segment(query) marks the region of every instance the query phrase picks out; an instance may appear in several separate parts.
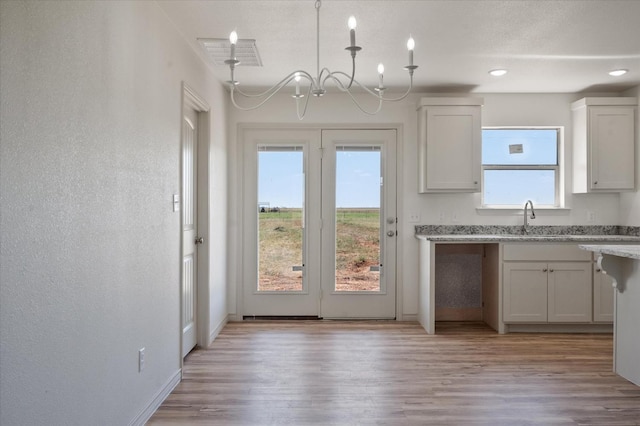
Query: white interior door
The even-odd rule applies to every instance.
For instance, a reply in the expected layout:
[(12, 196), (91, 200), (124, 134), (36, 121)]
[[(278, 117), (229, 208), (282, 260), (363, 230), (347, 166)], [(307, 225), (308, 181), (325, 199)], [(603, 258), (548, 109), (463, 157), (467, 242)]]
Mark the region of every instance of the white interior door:
[(195, 347), (197, 339), (196, 320), (197, 292), (197, 267), (196, 263), (197, 213), (197, 163), (196, 159), (197, 147), (197, 112), (191, 107), (186, 104), (183, 108), (184, 114), (182, 128), (182, 267), (182, 357), (186, 355)]
[(396, 205), (396, 130), (324, 130), (322, 134), (322, 218), (321, 317), (326, 318), (396, 318), (396, 242), (397, 228)]

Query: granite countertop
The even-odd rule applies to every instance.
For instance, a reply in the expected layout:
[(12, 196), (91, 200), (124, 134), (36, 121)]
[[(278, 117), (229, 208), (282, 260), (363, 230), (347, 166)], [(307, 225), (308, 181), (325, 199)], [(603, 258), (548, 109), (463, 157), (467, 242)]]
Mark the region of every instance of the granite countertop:
[(441, 234), (439, 235), (416, 235), (416, 238), (433, 241), (452, 242), (460, 241), (477, 242), (543, 242), (547, 241), (552, 242), (640, 242), (640, 237), (634, 236), (612, 235), (573, 235), (569, 234), (561, 235), (532, 235), (528, 234), (516, 235), (494, 234), (493, 235), (473, 234)]
[(469, 225), (419, 225), (415, 227), (416, 238), (425, 240), (445, 242), (584, 242), (621, 243), (640, 242), (640, 227), (607, 226), (532, 226), (528, 228), (528, 233), (523, 233), (522, 226)]
[(640, 245), (580, 245), (579, 247), (585, 250), (623, 257), (631, 258), (640, 260)]

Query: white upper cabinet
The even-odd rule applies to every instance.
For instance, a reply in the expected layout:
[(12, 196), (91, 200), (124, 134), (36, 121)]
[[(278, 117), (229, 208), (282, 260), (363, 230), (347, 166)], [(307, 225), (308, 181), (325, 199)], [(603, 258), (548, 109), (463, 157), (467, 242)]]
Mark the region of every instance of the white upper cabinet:
[(635, 172), (636, 168), (635, 159), (635, 120), (637, 104), (637, 98), (585, 98), (572, 103), (573, 119), (573, 193), (634, 191), (635, 187)]
[(422, 98), (418, 104), (419, 126), (418, 154), (419, 160), (419, 192), (423, 193), (432, 192), (479, 192), (481, 177), (481, 107), (483, 103), (483, 98), (464, 98)]

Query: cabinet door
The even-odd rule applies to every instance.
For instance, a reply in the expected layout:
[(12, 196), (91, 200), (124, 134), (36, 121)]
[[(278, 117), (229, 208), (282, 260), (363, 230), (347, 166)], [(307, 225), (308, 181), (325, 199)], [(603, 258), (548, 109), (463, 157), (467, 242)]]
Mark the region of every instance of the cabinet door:
[(480, 191), (481, 145), (480, 106), (428, 106), (423, 112), (422, 123), (426, 130), (423, 134), (426, 140), (421, 140), (426, 146), (423, 151), (426, 155), (426, 170), (421, 171), (425, 180), (426, 191), (455, 191), (476, 192)]
[(503, 319), (505, 323), (530, 322), (547, 322), (547, 263), (504, 262), (503, 267)]
[(548, 322), (590, 322), (592, 318), (592, 262), (564, 262), (562, 263), (548, 263)]
[(588, 123), (590, 167), (591, 172), (589, 185), (592, 190), (634, 190), (635, 181), (635, 163), (634, 108), (623, 106), (589, 106)]
[(600, 269), (594, 263), (593, 286), (593, 321), (598, 322), (613, 322), (614, 298), (614, 294), (615, 290), (612, 285), (612, 279), (607, 275), (602, 274)]

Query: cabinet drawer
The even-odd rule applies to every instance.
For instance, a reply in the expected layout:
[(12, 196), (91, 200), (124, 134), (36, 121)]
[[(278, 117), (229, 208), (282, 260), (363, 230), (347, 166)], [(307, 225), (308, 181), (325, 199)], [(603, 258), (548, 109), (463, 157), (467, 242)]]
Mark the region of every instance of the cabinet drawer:
[(577, 244), (569, 243), (565, 244), (561, 243), (546, 244), (516, 243), (503, 244), (503, 260), (508, 261), (590, 261), (592, 256), (590, 252), (580, 249)]

